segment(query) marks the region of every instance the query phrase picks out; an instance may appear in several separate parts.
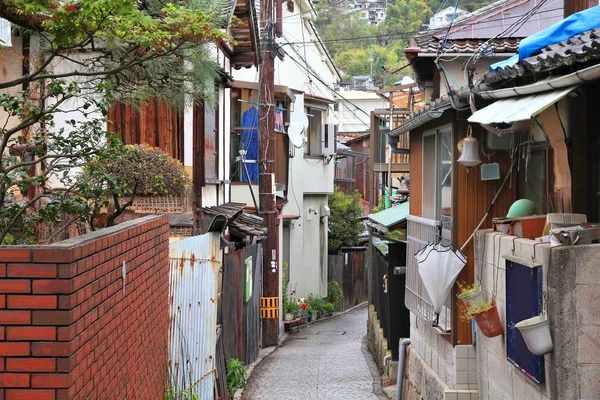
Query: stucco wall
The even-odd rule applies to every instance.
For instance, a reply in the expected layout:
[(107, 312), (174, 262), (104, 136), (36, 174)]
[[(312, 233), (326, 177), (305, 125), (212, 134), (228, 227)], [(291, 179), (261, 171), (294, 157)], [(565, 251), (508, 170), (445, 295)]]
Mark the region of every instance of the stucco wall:
[[(535, 263), (541, 264), (543, 269), (543, 289), (548, 295), (547, 310), (554, 350), (545, 356), (545, 384), (539, 384), (528, 378), (506, 359), (506, 337), (487, 338), (477, 332), (477, 355), (478, 359), (480, 399), (587, 399), (600, 398), (600, 345), (597, 339), (600, 335), (600, 271), (599, 267), (600, 245), (588, 245), (551, 248), (547, 245), (536, 245), (535, 250)], [(506, 327), (505, 272), (505, 255), (512, 255), (513, 237), (507, 236), (493, 240), (494, 233), (477, 232), (475, 254), (477, 267), (482, 270), (482, 287), (489, 297), (493, 283), (493, 273), (495, 265), (499, 268), (497, 297), (496, 302), (502, 322)], [(514, 256), (531, 261), (534, 254), (534, 240), (518, 239), (514, 241)]]

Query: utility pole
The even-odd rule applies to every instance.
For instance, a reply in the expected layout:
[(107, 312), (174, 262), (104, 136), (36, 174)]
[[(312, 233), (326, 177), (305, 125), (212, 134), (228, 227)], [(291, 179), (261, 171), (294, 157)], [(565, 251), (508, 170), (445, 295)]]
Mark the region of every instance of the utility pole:
[(265, 0), (261, 5), (260, 25), (262, 29), (261, 39), (263, 47), (262, 61), (260, 65), (259, 92), (259, 173), (259, 212), (263, 219), (263, 225), (267, 230), (266, 237), (263, 242), (263, 262), (261, 310), (263, 347), (277, 346), (279, 337), (279, 275), (277, 247), (277, 229), (276, 225), (277, 215), (275, 196), (275, 166), (274, 99), (274, 60), (275, 54), (274, 43), (275, 24), (273, 14), (273, 0)]
[(598, 4), (598, 0), (564, 0), (564, 18), (565, 18), (573, 14), (595, 6)]

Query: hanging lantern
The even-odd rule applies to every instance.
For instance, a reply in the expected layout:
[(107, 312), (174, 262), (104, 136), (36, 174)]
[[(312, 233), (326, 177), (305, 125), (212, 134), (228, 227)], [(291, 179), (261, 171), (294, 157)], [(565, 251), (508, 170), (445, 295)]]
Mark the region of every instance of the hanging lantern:
[(479, 144), (478, 140), (471, 135), (471, 128), (469, 125), (469, 135), (458, 145), (462, 144), (462, 152), (458, 162), (468, 168), (477, 166), (482, 163), (482, 162), (479, 156)]

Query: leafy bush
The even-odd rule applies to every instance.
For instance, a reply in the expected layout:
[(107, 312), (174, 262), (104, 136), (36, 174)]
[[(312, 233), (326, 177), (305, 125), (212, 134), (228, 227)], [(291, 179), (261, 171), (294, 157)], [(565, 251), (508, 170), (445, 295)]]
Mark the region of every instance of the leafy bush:
[(314, 296), (312, 293), (307, 296), (306, 302), (307, 306), (307, 309), (311, 309), (312, 313), (317, 312), (323, 313), (325, 301), (321, 298), (317, 296)]
[(330, 253), (336, 253), (344, 246), (351, 246), (357, 244), (359, 235), (365, 229), (359, 218), (361, 217), (363, 212), (358, 191), (351, 195), (346, 194), (336, 189), (333, 194), (329, 197), (329, 209), (330, 207), (328, 244)]
[(114, 207), (115, 211), (107, 215), (106, 227), (113, 225), (116, 218), (123, 213), (125, 209), (132, 204), (136, 196), (153, 195), (181, 196), (186, 194), (189, 189), (191, 182), (182, 164), (159, 149), (137, 144), (124, 146), (115, 145), (115, 150), (90, 162), (85, 168), (80, 179), (79, 188), (81, 195), (89, 197), (94, 206), (94, 216), (100, 213), (102, 209), (111, 203)]
[(333, 310), (334, 312), (336, 306), (332, 303), (330, 302), (326, 302), (324, 305), (324, 311), (328, 314), (333, 313)]
[(229, 360), (227, 364), (226, 371), (227, 369), (226, 376), (227, 382), (230, 399), (233, 399), (235, 392), (246, 385), (246, 371), (244, 365), (240, 360), (234, 358)]
[(188, 390), (179, 391), (173, 387), (167, 387), (165, 395), (165, 400), (201, 400), (198, 394), (192, 392)]
[(338, 282), (331, 280), (328, 284), (328, 292), (327, 301), (333, 304), (334, 308), (338, 306), (340, 302), (343, 297), (343, 292)]

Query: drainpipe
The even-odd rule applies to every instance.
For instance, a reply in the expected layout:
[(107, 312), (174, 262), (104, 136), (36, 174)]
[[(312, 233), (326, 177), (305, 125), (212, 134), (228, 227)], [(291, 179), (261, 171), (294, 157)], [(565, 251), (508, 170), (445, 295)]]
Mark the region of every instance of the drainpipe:
[(396, 400), (402, 400), (402, 393), (404, 373), (405, 369), (406, 353), (406, 348), (411, 342), (409, 338), (405, 338), (400, 341), (399, 348), (399, 359), (398, 366), (397, 381)]
[(386, 370), (386, 374), (387, 372), (387, 361), (391, 359), (391, 355), (386, 355), (385, 357), (384, 355), (383, 361), (383, 365)]

